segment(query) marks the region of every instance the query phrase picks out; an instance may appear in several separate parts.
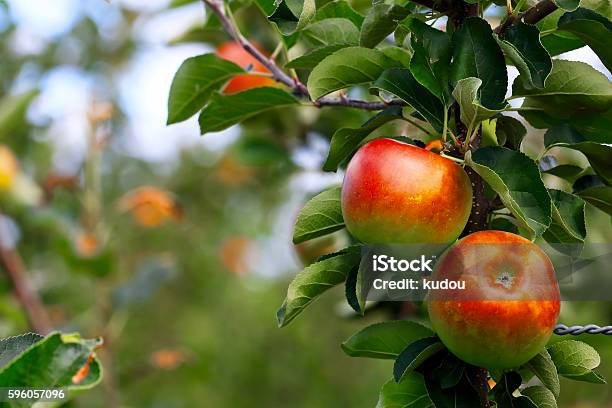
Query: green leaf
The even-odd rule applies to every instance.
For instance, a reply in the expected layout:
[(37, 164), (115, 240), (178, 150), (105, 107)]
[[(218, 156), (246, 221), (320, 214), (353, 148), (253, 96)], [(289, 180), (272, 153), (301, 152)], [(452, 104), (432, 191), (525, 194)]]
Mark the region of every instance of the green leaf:
[(576, 10), (565, 14), (558, 20), (558, 30), (571, 33), (582, 40), (594, 51), (609, 70), (612, 70), (612, 50), (609, 45), (609, 40), (612, 35), (612, 21), (594, 11), (584, 8), (579, 8)]
[(365, 309), (368, 295), (372, 287), (374, 276), (369, 272), (368, 265), (368, 260), (372, 258), (369, 253), (364, 255), (359, 265), (356, 278), (355, 291), (355, 295), (359, 309), (362, 315), (365, 313)]
[(406, 376), (401, 383), (397, 383), (392, 379), (384, 384), (380, 392), (378, 402), (375, 408), (435, 408), (427, 393), (423, 378), (420, 374), (413, 372)]
[(580, 1), (581, 0), (554, 0), (555, 3), (558, 7), (563, 9), (567, 11), (572, 11), (579, 7)]
[(612, 183), (612, 166), (610, 166), (609, 161), (612, 156), (612, 147), (606, 139), (607, 135), (601, 135), (601, 143), (594, 141), (587, 141), (585, 137), (565, 124), (560, 126), (556, 126), (548, 130), (545, 135), (544, 142), (547, 149), (554, 147), (563, 147), (579, 151), (586, 156), (596, 173), (609, 183)]
[(586, 234), (585, 216), (584, 211), (585, 204), (583, 200), (576, 196), (559, 190), (551, 189), (549, 192), (553, 205), (553, 219), (554, 223), (560, 226), (575, 239), (580, 241), (584, 241)]
[(344, 228), (344, 222), (340, 204), (341, 192), (341, 187), (333, 187), (317, 195), (307, 202), (300, 212), (297, 219), (294, 229), (293, 238), (293, 243), (296, 244), (318, 237), (323, 236)]
[(607, 0), (581, 0), (580, 5), (582, 7), (595, 11), (608, 19), (612, 19), (612, 4)]
[(400, 21), (407, 17), (410, 13), (409, 9), (399, 5), (395, 4), (378, 3), (373, 5), (368, 11), (360, 31), (360, 45), (364, 47), (373, 48), (394, 31)]
[(534, 127), (540, 129), (546, 129), (560, 125), (566, 125), (569, 121), (572, 127), (590, 139), (595, 139), (604, 137), (610, 128), (612, 128), (612, 108), (603, 113), (584, 111), (582, 115), (577, 115), (569, 116), (561, 111), (555, 111), (545, 98), (540, 99), (527, 97), (519, 111), (519, 113)]
[(571, 33), (561, 31), (557, 31), (557, 26), (559, 18), (566, 12), (562, 9), (558, 9), (537, 23), (536, 26), (541, 33), (540, 40), (545, 48), (551, 56), (555, 56), (585, 46), (584, 42)]
[(406, 347), (417, 340), (434, 336), (434, 334), (431, 330), (420, 324), (414, 322), (402, 320), (396, 320), (394, 321), (388, 321), (371, 325), (363, 329), (351, 337), (342, 344), (342, 348), (347, 355), (354, 357), (364, 357), (384, 359), (396, 359)]
[(497, 118), (490, 118), (492, 119), (487, 119), (482, 122), (481, 131), (481, 142), (480, 146), (482, 147), (503, 145), (503, 141), (498, 140), (496, 133), (496, 126)]
[(583, 168), (573, 165), (562, 164), (564, 165), (559, 165), (555, 166), (543, 171), (543, 173), (552, 175), (569, 180), (569, 181), (573, 181), (579, 177), (584, 172)]
[(548, 388), (540, 386), (532, 386), (521, 390), (521, 394), (527, 397), (535, 404), (537, 408), (557, 408), (557, 403), (554, 395)]
[(492, 219), (490, 223), (490, 227), (489, 228), (493, 230), (497, 230), (509, 232), (516, 234), (518, 234), (518, 230), (517, 225), (512, 221), (516, 220), (512, 217), (499, 216)]
[(546, 80), (552, 69), (552, 61), (550, 56), (540, 41), (540, 31), (534, 26), (520, 22), (507, 28), (502, 39), (498, 39), (498, 43), (506, 55), (514, 64), (524, 78), (524, 85), (530, 87), (543, 88)]
[(568, 35), (567, 33), (554, 31), (545, 36), (541, 36), (541, 42), (544, 47), (551, 56), (557, 56), (566, 52), (581, 48), (585, 45), (581, 40), (572, 35)]
[(273, 0), (255, 0), (255, 4), (259, 7), (265, 16), (267, 16), (271, 15), (274, 11), (276, 7), (275, 1)]
[(449, 36), (445, 33), (432, 27), (425, 23), (415, 18), (408, 21), (407, 26), (411, 31), (413, 38), (411, 45), (414, 51), (414, 54), (411, 60), (410, 69), (415, 79), (436, 96), (448, 107), (452, 102), (451, 91), (448, 83), (449, 77), (449, 68), (452, 56), (451, 42)]
[(281, 0), (278, 4), (274, 12), (267, 18), (271, 21), (275, 22), (281, 32), (285, 35), (290, 35), (297, 31), (301, 30), (313, 20), (316, 12), (316, 5), (315, 0)]
[(20, 126), (24, 121), (26, 112), (30, 104), (33, 100), (39, 94), (39, 90), (32, 90), (21, 94), (4, 96), (0, 101), (0, 138), (4, 136), (10, 135), (12, 131)]
[(272, 109), (294, 105), (299, 103), (292, 95), (280, 89), (271, 87), (257, 87), (239, 93), (228, 95), (213, 94), (209, 104), (203, 109), (199, 117), (200, 130), (202, 134), (209, 132), (220, 131), (258, 114)]
[(550, 355), (546, 349), (545, 349), (531, 359), (525, 366), (535, 374), (540, 380), (554, 395), (558, 397), (560, 393), (560, 382), (556, 367)]
[(310, 303), (327, 290), (345, 281), (349, 272), (359, 264), (361, 254), (361, 250), (359, 246), (353, 246), (327, 256), (307, 267), (299, 273), (289, 285), (286, 298), (281, 307), (277, 313), (277, 318), (279, 327), (283, 327), (287, 325), (307, 307)]
[(289, 7), (286, 1), (282, 0), (277, 3), (275, 2), (276, 7), (273, 12), (273, 13), (268, 16), (268, 20), (269, 20), (275, 23), (282, 34), (286, 36), (290, 35), (296, 31), (297, 24), (299, 20), (299, 13), (297, 17)]
[(502, 109), (507, 88), (507, 75), (505, 62), (503, 54), (493, 35), (491, 28), (485, 20), (470, 16), (455, 33), (453, 37), (453, 58), (450, 75), (454, 87), (460, 80), (471, 77), (482, 79), (482, 85), (479, 89), (478, 99), (484, 107), (491, 109)]
[(331, 18), (342, 18), (349, 19), (356, 27), (360, 28), (364, 21), (364, 17), (352, 8), (348, 2), (344, 0), (337, 0), (327, 3), (318, 9), (315, 16), (315, 21), (319, 21)]
[(168, 100), (168, 112), (167, 125), (186, 120), (202, 109), (208, 101), (214, 91), (218, 90), (230, 79), (237, 74), (244, 73), (244, 69), (233, 63), (220, 58), (213, 54), (206, 54), (190, 58), (183, 62), (175, 75), (172, 83)]
[(343, 48), (345, 48), (356, 44), (354, 43), (352, 44), (337, 44), (322, 46), (311, 51), (286, 63), (285, 66), (286, 68), (295, 69), (313, 69), (317, 65), (324, 59), (335, 52)]
[[(95, 348), (100, 344), (100, 340), (83, 340), (78, 334), (65, 335), (58, 333), (52, 333), (43, 339), (39, 339), (28, 347), (20, 354), (0, 369), (0, 384), (9, 385), (15, 388), (25, 387), (38, 388), (65, 388), (69, 391), (91, 388), (101, 381), (101, 369), (96, 358), (90, 363), (89, 374), (77, 384), (73, 384), (73, 376), (87, 363)], [(18, 407), (28, 407), (32, 404), (23, 402), (24, 403), (13, 403), (9, 406)], [(30, 341), (36, 339), (30, 337)]]
[(401, 63), (387, 56), (382, 51), (361, 47), (349, 47), (340, 50), (327, 57), (318, 65), (313, 69), (308, 79), (307, 86), (312, 99), (316, 100), (323, 96), (335, 91), (351, 86), (366, 84), (375, 80), (382, 74), (385, 69), (396, 67), (400, 67)]
[(551, 199), (541, 179), (539, 170), (535, 162), (520, 152), (501, 147), (486, 147), (465, 155), (466, 164), (475, 170), (491, 187), (500, 197), (505, 206), (511, 211), (521, 225), (529, 231), (530, 239), (539, 236), (547, 229), (551, 222)]
[(33, 333), (27, 333), (25, 334), (11, 337), (0, 340), (0, 368), (5, 366), (23, 352), (34, 344), (43, 339), (43, 336)]
[(440, 382), (440, 387), (442, 390), (446, 390), (457, 387), (464, 377), (464, 374), (466, 370), (466, 366), (463, 362), (453, 355), (449, 353), (447, 357), (442, 360), (438, 367), (434, 369), (432, 373)]
[[(536, 25), (544, 34), (541, 38), (542, 42), (546, 48), (553, 56), (585, 46), (585, 43), (577, 37), (569, 32), (563, 31), (556, 31), (559, 19), (564, 15), (566, 10), (559, 9), (546, 17)], [(612, 19), (612, 3), (608, 0), (583, 0), (579, 2), (581, 7), (594, 11), (609, 20)], [(578, 5), (578, 0), (568, 0), (568, 5)]]
[(605, 212), (610, 215), (612, 215), (612, 187), (610, 187), (603, 185), (589, 187), (582, 190), (576, 193), (580, 197), (587, 202)]
[(558, 373), (564, 377), (578, 381), (582, 381), (600, 383), (605, 383), (605, 380), (592, 371), (600, 365), (601, 360), (599, 355), (595, 349), (589, 345), (583, 342), (572, 340), (567, 340), (550, 345), (548, 348), (550, 355), (557, 368)]
[(515, 150), (520, 150), (520, 146), (523, 139), (527, 132), (527, 131), (523, 124), (518, 120), (509, 116), (497, 115), (496, 129), (496, 133), (498, 140), (505, 141), (503, 144)]
[(604, 377), (596, 372), (595, 371), (591, 371), (587, 373), (582, 375), (581, 375), (570, 377), (572, 380), (591, 383), (598, 384), (605, 384), (607, 383)]
[(349, 306), (356, 312), (363, 315), (364, 311), (361, 306), (357, 297), (357, 279), (359, 268), (358, 266), (349, 271), (345, 284), (345, 297)]
[(306, 43), (313, 47), (321, 47), (330, 45), (345, 44), (357, 45), (359, 41), (359, 31), (352, 21), (345, 18), (328, 18), (328, 19), (317, 21), (307, 26), (302, 32), (302, 37)]
[(376, 81), (372, 85), (372, 89), (382, 90), (393, 94), (407, 103), (423, 116), (437, 131), (442, 131), (444, 120), (444, 112), (445, 108), (441, 101), (432, 93), (418, 82), (408, 69), (401, 69), (395, 68), (384, 71)]
[(460, 106), (460, 115), (462, 123), (470, 130), (474, 130), (478, 124), (484, 120), (489, 118), (502, 111), (500, 110), (491, 110), (483, 106), (478, 99), (479, 90), (482, 84), (482, 80), (474, 77), (470, 77), (458, 81), (453, 91), (453, 96)]
[(456, 385), (448, 388), (444, 388), (441, 382), (437, 381), (435, 377), (426, 371), (424, 375), (428, 394), (430, 398), (433, 402), (435, 407), (440, 408), (472, 408), (480, 406), (480, 399), (476, 390), (469, 382), (467, 375), (461, 377)]
[(393, 370), (394, 378), (397, 383), (401, 383), (403, 379), (411, 373), (430, 357), (445, 348), (444, 346), (436, 336), (419, 339), (410, 344), (400, 353), (395, 362)]
[(412, 55), (411, 51), (405, 48), (400, 47), (396, 46), (386, 46), (385, 48), (381, 48), (381, 51), (387, 56), (401, 63), (401, 66), (406, 68), (410, 66)]
[(513, 392), (517, 390), (521, 383), (521, 376), (516, 372), (511, 371), (504, 374), (500, 380), (492, 390), (498, 408), (539, 408), (529, 397), (525, 396), (514, 397)]
[(585, 137), (571, 127), (567, 125), (561, 125), (550, 129), (545, 133), (544, 140), (544, 146), (548, 148), (558, 144), (574, 144), (586, 141)]
[[(526, 96), (523, 108), (538, 109), (534, 116), (539, 116), (543, 113), (570, 123), (577, 119), (589, 118), (604, 113), (612, 108), (612, 84), (603, 74), (586, 64), (580, 62), (560, 60), (554, 60), (552, 72), (549, 76), (543, 89), (525, 87), (525, 79), (522, 74), (516, 79), (513, 85), (513, 97)], [(531, 122), (531, 117), (523, 115)]]
[(326, 160), (323, 166), (323, 171), (336, 171), (340, 163), (356, 150), (363, 139), (376, 129), (391, 121), (402, 118), (402, 108), (398, 106), (392, 106), (380, 112), (366, 121), (360, 128), (343, 128), (336, 131), (332, 137), (330, 144), (329, 152)]

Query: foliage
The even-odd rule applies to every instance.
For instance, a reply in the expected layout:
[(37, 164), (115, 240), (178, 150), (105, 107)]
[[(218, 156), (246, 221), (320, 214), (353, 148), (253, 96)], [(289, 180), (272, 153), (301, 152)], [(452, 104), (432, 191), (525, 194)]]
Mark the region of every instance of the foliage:
[[(543, 239), (554, 245), (584, 242), (586, 235), (584, 214), (586, 200), (609, 213), (608, 200), (601, 197), (611, 188), (608, 162), (610, 137), (608, 120), (612, 102), (612, 83), (603, 75), (584, 63), (554, 59), (554, 49), (573, 49), (576, 41), (585, 42), (609, 68), (609, 49), (603, 44), (612, 24), (609, 13), (597, 7), (562, 1), (530, 8), (520, 1), (515, 11), (508, 1), (508, 15), (497, 28), (483, 17), (489, 3), (467, 2), (382, 2), (365, 8), (362, 16), (341, 0), (323, 5), (311, 2), (280, 2), (273, 7), (263, 0), (258, 3), (282, 34), (285, 48), (294, 56), (283, 66), (283, 59), (266, 61), (277, 81), (287, 86), (301, 104), (317, 107), (332, 106), (380, 111), (358, 127), (335, 129), (323, 170), (336, 172), (374, 131), (398, 119), (425, 132), (425, 138), (440, 139), (445, 143), (443, 152), (465, 165), (486, 184), (488, 198), (482, 190), (475, 193), (486, 220), (476, 227), (482, 230), (501, 223), (491, 212), (505, 210), (505, 221), (513, 223), (527, 239)], [(486, 382), (487, 374), (454, 358), (430, 331), (408, 322), (388, 322), (368, 327), (342, 344), (345, 351), (352, 356), (395, 359), (393, 381), (382, 386), (378, 407), (404, 406), (408, 407), (489, 406), (489, 398), (500, 406), (556, 407), (560, 389), (558, 375), (595, 383), (604, 381), (593, 369), (600, 364), (598, 354), (583, 342), (567, 341), (550, 345), (523, 368), (539, 378), (543, 386), (523, 388), (524, 373), (520, 367), (496, 377), (497, 384), (489, 391)], [(278, 314), (279, 325), (283, 327), (326, 289), (346, 281), (346, 302), (359, 313), (366, 309), (359, 277), (360, 245), (320, 258), (297, 275)], [(340, 188), (334, 187), (316, 196), (305, 205), (296, 222), (293, 239), (297, 244), (344, 228), (340, 206)], [(590, 183), (578, 178), (587, 169), (546, 164), (555, 158), (542, 155), (536, 160), (520, 151), (526, 129), (519, 121), (503, 113), (517, 110), (534, 127), (547, 129), (544, 143), (547, 151), (554, 148), (572, 149), (584, 155), (590, 165)], [(234, 97), (237, 102), (219, 109), (220, 97), (204, 107), (200, 120), (202, 131), (220, 129), (215, 122), (235, 123), (257, 112), (260, 102), (254, 89)], [(573, 189), (551, 189), (542, 179), (546, 173), (565, 179)], [(217, 18), (231, 20), (231, 9), (210, 1), (204, 1)], [(506, 99), (508, 83), (507, 62), (515, 66), (520, 74), (512, 86), (512, 95)], [(266, 109), (285, 106), (286, 102), (266, 96)], [(435, 24), (436, 13), (448, 14), (445, 31)], [(286, 80), (283, 69), (300, 69), (291, 82)], [(513, 108), (508, 102), (518, 97), (524, 98), (521, 108)], [(552, 18), (556, 14), (555, 25), (534, 24)], [(169, 104), (179, 101), (171, 95)], [(485, 385), (470, 385), (483, 380)]]
[[(147, 163), (126, 156), (113, 136), (96, 138), (112, 129), (121, 135), (130, 124), (121, 109), (113, 114), (89, 115), (88, 151), (81, 167), (66, 180), (53, 173), (53, 147), (45, 135), (54, 133), (53, 119), (29, 123), (47, 73), (64, 66), (79, 66), (110, 99), (117, 99), (115, 77), (139, 50), (138, 28), (150, 18), (113, 1), (115, 26), (102, 25), (96, 16), (83, 15), (66, 34), (41, 41), (38, 52), (20, 51), (21, 27), (4, 21), (6, 3), (0, 0), (0, 139), (20, 160), (19, 174), (10, 190), (0, 192), (1, 226), (13, 225), (23, 237), (9, 253), (22, 256), (33, 290), (48, 309), (53, 326), (84, 334), (27, 334), (0, 340), (0, 386), (64, 386), (69, 392), (70, 406), (373, 406), (377, 400), (373, 388), (393, 376), (380, 390), (377, 407), (476, 407), (486, 398), (498, 406), (556, 407), (579, 398), (594, 399), (592, 389), (580, 383), (604, 384), (607, 371), (592, 343), (597, 345), (605, 362), (612, 358), (605, 340), (589, 338), (554, 342), (525, 365), (504, 373), (469, 366), (449, 353), (426, 325), (421, 305), (366, 302), (359, 274), (362, 245), (351, 238), (348, 248), (329, 246), (291, 282), (277, 317), (283, 333), (274, 332), (272, 312), (287, 285), (267, 277), (249, 274), (246, 254), (255, 243), (278, 247), (271, 219), (297, 199), (287, 191), (300, 165), (294, 154), (321, 136), (331, 141), (322, 170), (340, 173), (360, 146), (376, 137), (391, 136), (420, 146), (440, 138), (444, 153), (484, 180), (485, 228), (508, 229), (560, 249), (588, 241), (590, 234), (610, 227), (612, 192), (610, 168), (612, 89), (609, 79), (589, 65), (556, 57), (566, 51), (588, 46), (610, 70), (610, 5), (604, 0), (556, 0), (547, 15), (533, 13), (532, 2), (419, 1), (307, 0), (206, 1), (206, 18), (170, 42), (174, 45), (201, 43), (214, 46), (236, 40), (248, 48), (255, 43), (270, 51), (260, 56), (279, 86), (248, 89), (232, 95), (223, 94), (224, 85), (236, 75), (252, 74), (251, 67), (230, 63), (209, 52), (189, 58), (179, 67), (169, 92), (167, 124), (179, 123), (198, 115), (204, 142), (239, 123), (238, 140), (221, 153), (203, 148), (185, 152), (173, 166)], [(297, 245), (346, 233), (340, 207), (341, 188), (333, 185), (308, 201), (296, 218), (293, 240)], [(31, 331), (34, 323), (2, 261), (0, 277), (1, 333), (5, 336)], [(135, 207), (156, 219), (155, 226), (142, 225), (133, 211), (116, 205), (147, 183), (173, 192), (165, 205), (150, 199)], [(570, 305), (572, 316), (609, 319), (599, 305)], [(369, 361), (353, 361), (328, 345), (342, 342), (342, 350), (351, 357), (369, 357)], [(499, 22), (493, 4), (514, 7)], [(509, 85), (506, 64), (514, 65), (521, 75)], [(173, 0), (171, 8), (195, 6), (195, 0)], [(329, 317), (331, 310), (351, 317), (340, 322)], [(102, 335), (107, 346), (99, 350), (100, 342), (83, 338)], [(333, 303), (342, 294), (352, 310)], [(362, 313), (371, 324), (352, 318)], [(539, 385), (525, 386), (535, 376)], [(140, 91), (128, 83), (129, 92)]]

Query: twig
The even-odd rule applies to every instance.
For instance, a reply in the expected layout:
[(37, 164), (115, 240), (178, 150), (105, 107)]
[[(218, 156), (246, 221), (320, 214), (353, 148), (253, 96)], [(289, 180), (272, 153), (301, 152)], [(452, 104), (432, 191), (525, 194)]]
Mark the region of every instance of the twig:
[(405, 106), (407, 105), (403, 100), (399, 99), (394, 99), (389, 101), (373, 102), (352, 99), (346, 98), (322, 98), (312, 104), (317, 107), (330, 106), (340, 106), (356, 108), (367, 110), (382, 110), (390, 106)]
[(551, 0), (544, 0), (539, 2), (523, 13), (522, 17), (525, 22), (529, 24), (536, 24), (544, 18), (555, 11), (559, 7)]
[[(273, 59), (267, 57), (261, 52), (247, 39), (242, 35), (233, 21), (226, 11), (223, 2), (219, 0), (202, 0), (219, 19), (225, 31), (250, 54), (269, 70), (274, 80), (287, 86), (292, 89), (294, 93), (307, 98), (311, 100), (307, 87), (296, 77), (292, 78), (276, 65)], [(334, 106), (339, 106), (355, 108), (372, 111), (381, 110), (393, 105), (408, 106), (405, 102), (399, 99), (393, 100), (387, 103), (383, 102), (373, 102), (344, 98), (333, 98), (325, 97), (312, 102), (315, 107)]]
[(481, 402), (481, 408), (490, 408), (490, 403), (488, 399), (488, 386), (487, 377), (488, 373), (487, 369), (483, 368), (478, 368), (475, 374), (476, 386)]
[(48, 315), (38, 294), (32, 287), (28, 279), (23, 260), (17, 250), (9, 245), (8, 240), (4, 239), (2, 228), (0, 228), (0, 259), (2, 264), (6, 270), (13, 284), (16, 297), (22, 305), (27, 315), (33, 330), (40, 334), (48, 334), (52, 328)]
[(217, 15), (225, 31), (249, 53), (270, 71), (276, 81), (282, 83), (291, 88), (298, 93), (308, 97), (308, 90), (299, 80), (292, 78), (280, 69), (275, 62), (267, 57), (262, 53), (240, 33), (237, 27), (232, 23), (225, 10), (223, 1), (219, 0), (202, 0), (209, 7), (211, 11)]
[(494, 29), (495, 34), (503, 33), (504, 30), (510, 26), (519, 22), (522, 20), (526, 23), (531, 24), (535, 24), (537, 23), (557, 9), (557, 5), (551, 0), (542, 0), (524, 12), (517, 15), (509, 15), (503, 23)]

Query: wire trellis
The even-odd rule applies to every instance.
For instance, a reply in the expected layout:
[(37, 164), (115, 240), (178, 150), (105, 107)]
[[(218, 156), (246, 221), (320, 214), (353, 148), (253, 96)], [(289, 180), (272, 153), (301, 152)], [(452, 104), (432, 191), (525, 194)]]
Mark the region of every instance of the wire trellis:
[(562, 324), (558, 324), (554, 329), (554, 333), (558, 335), (570, 335), (591, 334), (595, 334), (612, 335), (612, 326), (600, 326), (593, 324), (583, 325), (579, 325), (567, 326)]

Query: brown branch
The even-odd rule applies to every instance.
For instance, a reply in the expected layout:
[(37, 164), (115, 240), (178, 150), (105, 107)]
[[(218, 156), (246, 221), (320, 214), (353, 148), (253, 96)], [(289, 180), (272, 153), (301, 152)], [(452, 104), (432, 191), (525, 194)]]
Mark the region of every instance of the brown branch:
[(0, 260), (4, 268), (7, 272), (14, 286), (15, 295), (25, 310), (29, 321), (33, 330), (40, 334), (46, 334), (50, 332), (52, 328), (48, 315), (38, 294), (32, 287), (29, 281), (23, 261), (20, 255), (16, 249), (11, 247), (10, 243), (2, 235), (2, 231), (0, 228)]
[(371, 102), (359, 100), (342, 98), (323, 98), (313, 103), (316, 107), (332, 106), (338, 106), (356, 108), (366, 110), (374, 111), (378, 110), (382, 110), (390, 106), (404, 106), (408, 105), (401, 99), (394, 99), (390, 101), (386, 102)]
[(467, 369), (469, 373), (467, 377), (470, 384), (477, 392), (479, 396), (481, 403), (481, 408), (490, 408), (490, 402), (488, 398), (488, 393), (489, 389), (488, 382), (488, 370), (485, 368), (481, 368), (473, 366), (469, 366)]
[(282, 83), (291, 88), (298, 93), (307, 96), (308, 92), (305, 86), (296, 78), (292, 78), (280, 69), (273, 60), (267, 57), (261, 52), (239, 32), (238, 28), (236, 27), (228, 16), (224, 8), (224, 4), (222, 0), (202, 0), (209, 7), (211, 11), (217, 15), (225, 31), (250, 54), (265, 66), (270, 72), (276, 81)]
[(551, 0), (544, 0), (539, 2), (523, 13), (522, 17), (524, 21), (529, 24), (535, 24), (537, 23), (550, 14), (557, 10), (557, 5)]
[(510, 26), (523, 20), (524, 22), (532, 25), (537, 23), (556, 10), (557, 10), (557, 5), (551, 0), (542, 0), (524, 12), (517, 15), (518, 16), (509, 15), (503, 23), (494, 29), (495, 34), (501, 34)]
[[(224, 3), (220, 0), (202, 0), (218, 18), (227, 33), (250, 54), (265, 66), (270, 72), (274, 80), (291, 88), (293, 92), (312, 101), (307, 88), (298, 78), (292, 78), (276, 65), (273, 59), (268, 58), (260, 51), (247, 39), (242, 35), (232, 20), (227, 14), (224, 8)], [(355, 108), (372, 111), (378, 110), (382, 110), (391, 105), (396, 105), (407, 106), (407, 104), (401, 100), (397, 99), (389, 102), (372, 102), (343, 98), (331, 98), (325, 97), (313, 102), (315, 107), (335, 106)]]

